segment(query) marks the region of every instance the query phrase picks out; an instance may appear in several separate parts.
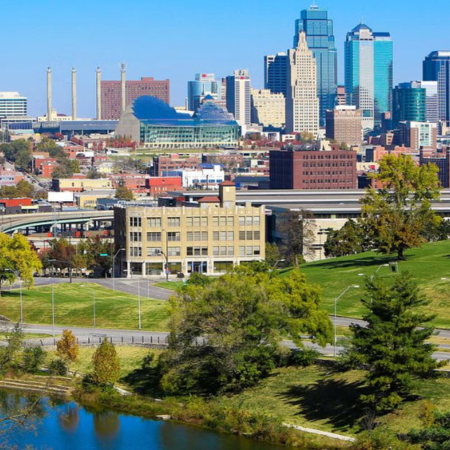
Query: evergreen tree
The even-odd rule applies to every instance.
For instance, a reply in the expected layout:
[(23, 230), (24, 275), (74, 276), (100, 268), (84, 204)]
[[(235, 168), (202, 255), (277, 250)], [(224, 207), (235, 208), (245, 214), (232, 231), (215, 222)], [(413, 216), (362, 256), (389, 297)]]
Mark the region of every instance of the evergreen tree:
[(428, 324), (434, 317), (423, 312), (421, 308), (430, 302), (419, 291), (417, 285), (407, 273), (395, 276), (393, 286), (387, 286), (380, 278), (366, 279), (366, 295), (361, 301), (369, 311), (363, 318), (367, 322), (367, 326), (353, 324), (350, 328), (353, 333), (349, 354), (354, 363), (368, 366), (366, 378), (369, 386), (373, 389), (373, 393), (366, 396), (362, 396), (362, 400), (379, 412), (391, 410), (397, 407), (412, 390), (412, 381), (416, 378), (427, 378), (436, 376), (435, 370), (445, 364), (437, 362), (433, 357), (436, 346), (425, 342), (433, 335), (434, 329)]
[(120, 361), (115, 346), (105, 338), (92, 356), (92, 361), (94, 366), (93, 379), (97, 384), (104, 385), (113, 384), (120, 378)]

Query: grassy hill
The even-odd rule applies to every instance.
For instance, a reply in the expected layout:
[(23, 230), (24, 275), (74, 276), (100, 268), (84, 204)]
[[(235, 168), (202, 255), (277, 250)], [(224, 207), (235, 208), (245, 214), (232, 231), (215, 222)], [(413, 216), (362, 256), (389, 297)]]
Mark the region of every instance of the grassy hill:
[[(338, 315), (358, 318), (363, 314), (364, 310), (359, 300), (364, 292), (364, 278), (372, 276), (380, 266), (396, 260), (392, 257), (371, 252), (356, 255), (319, 261), (301, 266), (300, 271), (305, 273), (310, 282), (319, 284), (323, 290), (324, 306), (330, 314), (334, 312), (334, 299), (340, 295), (347, 287), (353, 284), (359, 285), (360, 289), (350, 289), (338, 302)], [(401, 272), (409, 272), (419, 284), (422, 290), (432, 302), (426, 309), (438, 315), (434, 323), (438, 327), (450, 328), (450, 240), (425, 244), (422, 248), (409, 250), (406, 254), (406, 261), (400, 262), (399, 267)], [(378, 271), (378, 275), (388, 281), (393, 278), (390, 268), (382, 266)], [(289, 274), (291, 268), (281, 272), (281, 276)], [(449, 278), (443, 281), (442, 278)]]

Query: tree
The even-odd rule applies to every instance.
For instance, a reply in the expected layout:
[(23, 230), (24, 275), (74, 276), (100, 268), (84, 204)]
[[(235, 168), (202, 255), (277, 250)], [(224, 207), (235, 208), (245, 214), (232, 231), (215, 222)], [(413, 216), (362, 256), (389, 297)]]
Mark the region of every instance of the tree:
[(378, 277), (366, 280), (366, 295), (361, 301), (369, 311), (363, 318), (367, 322), (367, 326), (354, 324), (350, 326), (353, 335), (349, 352), (350, 359), (357, 364), (365, 364), (368, 369), (366, 377), (367, 383), (373, 390), (372, 394), (362, 396), (362, 400), (378, 412), (388, 411), (397, 407), (412, 390), (412, 381), (416, 378), (430, 378), (437, 375), (435, 370), (447, 362), (437, 362), (433, 357), (436, 346), (425, 342), (433, 335), (434, 329), (428, 324), (435, 316), (425, 314), (421, 309), (430, 302), (419, 292), (417, 285), (408, 274), (396, 275), (392, 286), (388, 286)]
[(279, 216), (280, 222), (276, 229), (282, 234), (282, 243), (281, 252), (284, 259), (298, 268), (301, 260), (306, 256), (314, 256), (314, 250), (313, 246), (315, 239), (315, 235), (314, 231), (316, 226), (313, 214), (309, 211), (305, 210), (295, 211), (287, 210)]
[(274, 266), (281, 258), (282, 260), (279, 246), (275, 243), (266, 243), (266, 250), (265, 254), (266, 256), (265, 260), (270, 266)]
[(65, 238), (61, 238), (59, 239), (53, 239), (50, 243), (51, 247), (49, 251), (45, 256), (45, 263), (47, 267), (55, 267), (61, 269), (69, 269), (73, 267), (72, 260), (76, 254), (76, 246), (72, 244)]
[(97, 179), (102, 178), (102, 174), (94, 167), (95, 168), (92, 168), (88, 171), (86, 176), (87, 176), (88, 179)]
[(448, 450), (450, 447), (450, 413), (435, 413), (430, 424), (423, 429), (419, 430), (413, 430), (405, 435), (400, 436), (402, 440), (406, 441), (412, 444), (422, 444), (420, 448), (427, 450)]
[(104, 385), (114, 384), (119, 379), (120, 373), (120, 361), (114, 345), (109, 342), (107, 338), (104, 339), (93, 355), (92, 360), (94, 366), (93, 379), (97, 384)]
[(52, 178), (71, 178), (74, 173), (80, 173), (80, 164), (78, 160), (71, 159), (67, 158), (58, 159), (58, 165), (52, 173)]
[(36, 194), (35, 190), (32, 184), (24, 180), (20, 180), (15, 186), (2, 186), (0, 189), (0, 198), (21, 198), (25, 197), (30, 198), (34, 198)]
[(379, 173), (373, 177), (384, 186), (376, 191), (373, 187), (367, 190), (365, 195), (361, 200), (361, 223), (368, 232), (377, 250), (382, 253), (387, 254), (397, 253), (399, 260), (403, 260), (405, 251), (410, 248), (421, 246), (425, 241), (423, 234), (424, 229), (431, 223), (438, 224), (441, 220), (431, 208), (431, 201), (439, 198), (440, 192), (440, 184), (437, 176), (438, 168), (434, 164), (430, 164), (417, 167), (409, 155), (394, 156), (390, 154), (381, 160)]
[(112, 252), (114, 251), (113, 246), (110, 242), (97, 235), (93, 238), (89, 238), (79, 244), (78, 249), (78, 255), (82, 254), (86, 262), (86, 267), (91, 270), (100, 267), (106, 273), (110, 272), (112, 265)]
[(305, 276), (297, 272), (286, 278), (270, 277), (267, 273), (251, 271), (251, 266), (237, 272), (225, 275), (208, 286), (186, 286), (178, 295), (170, 301), (171, 309), (169, 349), (160, 358), (161, 385), (167, 392), (212, 394), (223, 392), (234, 392), (255, 384), (273, 369), (280, 357), (282, 339), (288, 336), (301, 347), (301, 333), (314, 336), (313, 340), (324, 346), (332, 337), (332, 325), (327, 314), (320, 306), (320, 288), (307, 284)]
[(57, 341), (56, 345), (57, 347), (57, 352), (60, 357), (69, 361), (73, 362), (77, 360), (79, 353), (79, 347), (76, 341), (76, 337), (73, 334), (71, 330), (63, 330), (63, 333), (61, 339)]
[(33, 274), (37, 271), (41, 270), (42, 265), (36, 252), (26, 238), (26, 237), (20, 234), (16, 234), (12, 237), (0, 232), (0, 289), (2, 283), (6, 280), (13, 282), (19, 273), (21, 278), (28, 286), (32, 286), (34, 281)]
[(135, 198), (132, 191), (128, 188), (127, 188), (122, 180), (117, 187), (116, 190), (115, 198), (120, 200), (131, 201)]
[(7, 144), (1, 144), (0, 149), (4, 154), (5, 158), (12, 162), (14, 162), (17, 167), (27, 170), (32, 158), (31, 151), (30, 142), (23, 139), (18, 140)]
[(338, 257), (355, 254), (370, 250), (370, 244), (366, 238), (366, 233), (360, 225), (351, 219), (350, 218), (340, 230), (331, 230), (328, 234), (327, 239), (324, 245), (325, 256), (330, 257)]
[(5, 330), (3, 333), (3, 340), (6, 341), (6, 345), (0, 346), (0, 373), (3, 373), (9, 369), (18, 367), (20, 364), (20, 355), (22, 350), (25, 337), (23, 330), (18, 322), (11, 330)]

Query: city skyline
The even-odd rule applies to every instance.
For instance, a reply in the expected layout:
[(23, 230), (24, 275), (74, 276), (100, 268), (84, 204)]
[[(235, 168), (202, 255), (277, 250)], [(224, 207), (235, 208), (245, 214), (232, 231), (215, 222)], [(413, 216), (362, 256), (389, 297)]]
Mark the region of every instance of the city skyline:
[[(70, 81), (72, 67), (77, 68), (78, 84), (78, 117), (95, 117), (95, 69), (101, 67), (104, 80), (120, 80), (120, 62), (127, 62), (127, 79), (137, 79), (148, 76), (158, 79), (171, 79), (171, 105), (184, 105), (187, 81), (197, 72), (216, 73), (217, 78), (228, 76), (237, 68), (247, 68), (252, 76), (252, 88), (262, 88), (264, 83), (263, 58), (292, 46), (292, 36), (301, 10), (310, 8), (311, 2), (287, 0), (282, 7), (273, 8), (273, 3), (268, 1), (239, 3), (233, 0), (222, 6), (220, 15), (205, 14), (207, 2), (202, 0), (189, 5), (177, 0), (165, 4), (151, 5), (147, 2), (136, 0), (124, 8), (122, 3), (116, 0), (105, 2), (101, 0), (88, 6), (80, 1), (66, 5), (64, 18), (60, 16), (57, 1), (49, 0), (44, 5), (25, 0), (21, 5), (21, 12), (27, 9), (27, 15), (21, 15), (21, 27), (14, 20), (6, 21), (3, 30), (11, 44), (4, 47), (3, 61), (9, 61), (0, 72), (0, 91), (17, 91), (28, 98), (30, 114), (34, 116), (46, 113), (45, 75), (48, 65), (53, 69), (53, 107), (62, 113), (71, 114)], [(450, 6), (441, 0), (436, 1), (433, 10), (421, 10), (420, 14), (405, 1), (401, 0), (394, 5), (383, 0), (371, 5), (361, 4), (355, 0), (346, 0), (337, 5), (329, 0), (315, 2), (320, 8), (327, 9), (334, 26), (338, 56), (338, 83), (344, 82), (344, 36), (362, 20), (372, 28), (390, 32), (395, 43), (394, 64), (394, 84), (421, 78), (422, 60), (432, 51), (450, 49), (450, 44), (445, 35), (445, 18)], [(15, 2), (7, 1), (3, 7), (4, 17), (14, 17), (18, 12)], [(407, 26), (399, 26), (399, 13)], [(239, 15), (234, 13), (239, 4)]]

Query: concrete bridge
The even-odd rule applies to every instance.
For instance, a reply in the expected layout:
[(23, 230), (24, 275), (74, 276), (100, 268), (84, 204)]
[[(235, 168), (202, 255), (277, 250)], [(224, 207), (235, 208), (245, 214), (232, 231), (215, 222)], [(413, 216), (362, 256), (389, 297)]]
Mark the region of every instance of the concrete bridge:
[(23, 230), (28, 228), (45, 227), (58, 225), (75, 224), (85, 225), (92, 221), (112, 221), (114, 216), (113, 210), (108, 210), (106, 211), (72, 211), (68, 212), (62, 211), (57, 211), (49, 213), (36, 213), (20, 214), (1, 216), (0, 231), (6, 233), (12, 233), (19, 230)]

